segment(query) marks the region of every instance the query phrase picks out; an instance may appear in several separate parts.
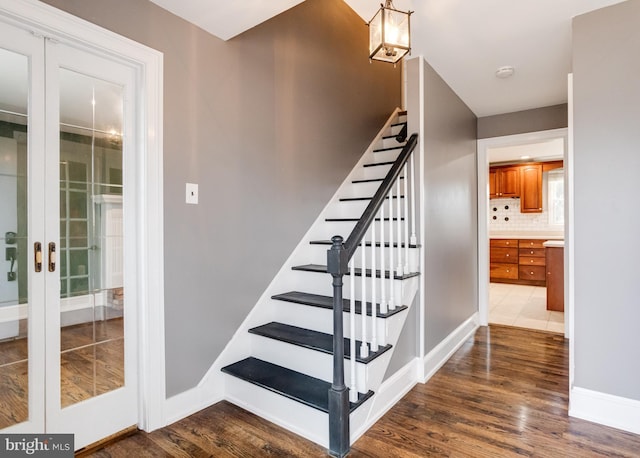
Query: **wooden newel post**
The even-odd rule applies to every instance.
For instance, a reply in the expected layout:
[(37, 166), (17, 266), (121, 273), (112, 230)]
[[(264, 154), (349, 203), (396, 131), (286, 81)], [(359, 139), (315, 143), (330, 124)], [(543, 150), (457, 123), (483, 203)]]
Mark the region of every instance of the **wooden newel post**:
[(343, 244), (343, 238), (335, 235), (332, 239), (333, 245), (327, 252), (327, 270), (332, 275), (333, 295), (333, 381), (328, 394), (329, 426), (329, 452), (332, 456), (343, 457), (350, 451), (349, 416), (349, 396), (344, 377), (344, 346), (343, 323), (343, 277), (348, 271), (348, 261), (347, 252)]

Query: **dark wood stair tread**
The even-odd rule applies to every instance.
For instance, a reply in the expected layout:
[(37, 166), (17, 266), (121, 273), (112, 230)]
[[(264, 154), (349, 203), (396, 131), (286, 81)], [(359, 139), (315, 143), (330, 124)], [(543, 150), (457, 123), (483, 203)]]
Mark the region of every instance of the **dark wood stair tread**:
[[(331, 246), (334, 243), (330, 240), (315, 240), (308, 243), (315, 245), (327, 245)], [(409, 248), (418, 248), (422, 245), (409, 244)], [(372, 242), (368, 241), (364, 243), (366, 247), (371, 247), (371, 243)], [(387, 248), (391, 245), (388, 241), (384, 243), (385, 248)], [(401, 248), (405, 248), (406, 245), (403, 241), (400, 245)], [(376, 242), (375, 244), (376, 248), (381, 246), (380, 242)], [(398, 243), (394, 242), (392, 247), (397, 248), (398, 247)]]
[[(328, 413), (328, 394), (331, 384), (325, 381), (252, 357), (250, 357), (222, 368), (222, 372), (239, 378), (245, 381), (261, 387), (326, 413)], [(350, 413), (372, 396), (374, 392), (370, 391), (365, 394), (360, 394), (357, 403), (350, 403)]]
[[(340, 202), (361, 201), (368, 201), (372, 200), (372, 197), (347, 197), (343, 198), (338, 199)], [(402, 194), (399, 198), (403, 199), (406, 197)], [(395, 195), (394, 194), (393, 199), (397, 199), (399, 197)], [(390, 197), (385, 197), (386, 200)]]
[[(276, 300), (323, 308), (333, 310), (333, 298), (329, 296), (318, 295), (296, 291), (293, 291), (272, 296), (272, 299)], [(406, 305), (398, 306), (394, 309), (381, 314), (379, 304), (376, 304), (377, 317), (382, 318), (387, 318), (407, 309)], [(350, 312), (350, 298), (343, 298), (343, 310), (346, 314)], [(356, 299), (355, 304), (355, 314), (362, 314), (362, 302)], [(366, 302), (366, 311), (367, 315), (371, 316), (371, 302)]]
[[(327, 265), (309, 264), (306, 265), (295, 266), (291, 268), (293, 270), (322, 273), (327, 273)], [(402, 275), (403, 276), (394, 275), (394, 279), (398, 280), (402, 280), (418, 276), (420, 274), (416, 272)], [(362, 276), (362, 268), (355, 268), (355, 276)], [(366, 269), (365, 272), (366, 277), (371, 277), (372, 275), (371, 269)], [(375, 274), (376, 278), (381, 278), (381, 270), (376, 270)], [(390, 274), (389, 271), (384, 271), (384, 278), (389, 278)]]
[[(330, 222), (356, 222), (360, 220), (361, 218), (359, 217), (357, 218), (325, 218), (325, 221)], [(376, 223), (377, 222), (381, 221), (381, 218), (375, 218)], [(398, 221), (398, 218), (394, 217), (392, 221)], [(390, 221), (390, 218), (384, 218), (384, 221)], [(403, 216), (400, 220), (400, 221), (404, 221), (405, 219)]]
[(406, 121), (402, 121), (402, 122), (395, 123), (390, 125), (390, 127), (403, 126), (408, 123)]
[(382, 152), (396, 150), (402, 150), (404, 147), (404, 145), (397, 145), (399, 146), (395, 146), (383, 148), (374, 149), (373, 151), (374, 153), (378, 152)]
[[(276, 322), (272, 322), (267, 324), (250, 329), (250, 333), (277, 340), (332, 355), (333, 353), (333, 335)], [(379, 346), (378, 351), (370, 353), (366, 359), (356, 355), (356, 361), (362, 363), (367, 364), (391, 348), (391, 345)], [(350, 359), (350, 339), (344, 337), (344, 353), (345, 359)], [(356, 348), (360, 349), (361, 341), (356, 341)]]
[(384, 161), (386, 162), (369, 163), (363, 164), (363, 167), (370, 167), (381, 166), (392, 165), (396, 162), (394, 161)]
[[(357, 184), (361, 183), (380, 182), (384, 181), (384, 177), (382, 178), (360, 179), (356, 180), (352, 180), (352, 183)], [(404, 178), (402, 175), (398, 178), (401, 180), (405, 179)]]

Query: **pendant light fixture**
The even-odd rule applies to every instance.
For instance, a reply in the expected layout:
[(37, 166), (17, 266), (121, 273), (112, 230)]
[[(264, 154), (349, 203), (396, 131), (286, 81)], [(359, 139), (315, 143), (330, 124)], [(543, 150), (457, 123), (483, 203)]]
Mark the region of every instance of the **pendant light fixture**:
[(411, 11), (405, 12), (395, 9), (392, 0), (386, 0), (380, 9), (369, 23), (370, 39), (370, 52), (369, 56), (370, 60), (378, 60), (395, 64), (405, 56), (410, 50), (410, 16), (413, 12)]

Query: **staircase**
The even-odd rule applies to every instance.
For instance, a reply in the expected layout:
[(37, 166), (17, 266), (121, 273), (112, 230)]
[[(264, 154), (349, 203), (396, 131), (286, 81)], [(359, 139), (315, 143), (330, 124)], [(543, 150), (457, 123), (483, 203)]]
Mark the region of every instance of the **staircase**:
[[(220, 369), (225, 375), (225, 397), (236, 404), (329, 448), (332, 455), (344, 456), (350, 444), (374, 422), (379, 412), (372, 411), (377, 388), (381, 385), (397, 341), (418, 288), (419, 247), (415, 238), (415, 170), (411, 151), (415, 145), (415, 137), (406, 142), (406, 114), (396, 110), (268, 289), (269, 294), (260, 301), (231, 342), (233, 349), (224, 355), (227, 361), (235, 357), (234, 361)], [(327, 261), (330, 250), (344, 250), (344, 285), (336, 289), (336, 276), (329, 275)], [(342, 420), (337, 417), (330, 397), (342, 392), (345, 407)], [(337, 234), (350, 237), (344, 244), (342, 238), (329, 239)], [(358, 240), (352, 240), (356, 233), (362, 234)], [(377, 199), (379, 208), (372, 209)]]

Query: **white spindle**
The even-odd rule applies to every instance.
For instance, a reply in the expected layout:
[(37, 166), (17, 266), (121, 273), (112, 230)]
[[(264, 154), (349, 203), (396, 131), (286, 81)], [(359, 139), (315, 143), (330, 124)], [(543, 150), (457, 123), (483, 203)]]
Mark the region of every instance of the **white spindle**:
[(389, 218), (390, 222), (389, 227), (389, 269), (390, 273), (389, 278), (389, 292), (388, 309), (393, 310), (395, 309), (394, 286), (394, 253), (395, 249), (394, 244), (394, 236), (393, 209), (394, 205), (393, 196), (393, 188), (392, 186), (388, 194), (389, 204)]
[(409, 199), (408, 184), (409, 179), (407, 162), (405, 164), (403, 170), (404, 178), (404, 218), (405, 218), (403, 226), (404, 226), (405, 257), (404, 262), (404, 273), (407, 274), (410, 272), (409, 263), (409, 224), (408, 220), (409, 216), (408, 203)]
[(350, 310), (349, 314), (350, 320), (350, 379), (349, 398), (352, 403), (357, 402), (358, 398), (357, 382), (356, 363), (356, 324), (355, 301), (355, 259), (352, 259), (350, 265)]
[[(384, 218), (385, 214), (385, 199), (382, 203), (380, 210), (380, 219), (381, 217), (380, 226), (380, 266), (381, 276), (379, 282), (381, 286), (380, 313), (387, 313), (386, 281), (385, 276), (386, 267), (385, 262), (385, 222)], [(381, 343), (384, 344), (384, 339), (381, 338)], [(392, 221), (390, 219), (390, 225), (392, 225)]]
[(413, 152), (410, 157), (411, 181), (411, 200), (410, 204), (411, 212), (411, 236), (410, 241), (411, 245), (417, 245), (416, 226), (416, 200), (415, 196), (416, 188), (416, 174), (414, 158)]
[(367, 343), (367, 334), (366, 291), (366, 250), (364, 238), (360, 245), (361, 251), (361, 319), (362, 339), (360, 349), (360, 354), (361, 358), (367, 358), (369, 355), (369, 351)]
[(402, 251), (402, 243), (401, 212), (401, 186), (399, 178), (396, 183), (397, 214), (396, 215), (397, 222), (396, 226), (397, 230), (397, 241), (398, 245), (397, 256), (398, 257), (396, 270), (398, 276), (403, 276)]
[(376, 321), (377, 315), (376, 311), (377, 299), (376, 256), (376, 229), (375, 218), (371, 225), (371, 290), (371, 302), (372, 306), (371, 319), (372, 334), (371, 339), (371, 351), (374, 352), (378, 351), (377, 330)]

